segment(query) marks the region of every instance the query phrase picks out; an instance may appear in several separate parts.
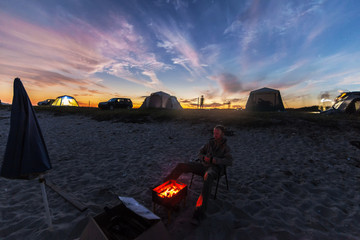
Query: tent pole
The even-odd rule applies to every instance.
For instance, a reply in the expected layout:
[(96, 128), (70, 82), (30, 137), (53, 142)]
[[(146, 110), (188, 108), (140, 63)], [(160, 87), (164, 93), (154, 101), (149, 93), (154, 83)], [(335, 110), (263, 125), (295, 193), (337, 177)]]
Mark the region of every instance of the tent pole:
[(47, 197), (46, 191), (45, 188), (45, 183), (44, 185), (45, 180), (42, 174), (41, 176), (40, 174), (39, 179), (39, 180), (41, 188), (43, 199), (45, 209), (46, 213), (47, 221), (49, 227), (52, 228), (52, 223), (50, 213)]

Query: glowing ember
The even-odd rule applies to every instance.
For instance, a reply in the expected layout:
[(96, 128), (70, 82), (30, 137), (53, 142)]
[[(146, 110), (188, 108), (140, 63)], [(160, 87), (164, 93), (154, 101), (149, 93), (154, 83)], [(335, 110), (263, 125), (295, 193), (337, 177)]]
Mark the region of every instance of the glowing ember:
[(169, 186), (165, 189), (163, 189), (163, 191), (157, 194), (161, 197), (164, 198), (170, 198), (179, 192), (180, 190), (182, 190), (177, 187), (173, 185), (174, 186)]
[(171, 180), (155, 188), (154, 190), (160, 198), (171, 198), (174, 196), (183, 189), (187, 185), (174, 181), (175, 180)]

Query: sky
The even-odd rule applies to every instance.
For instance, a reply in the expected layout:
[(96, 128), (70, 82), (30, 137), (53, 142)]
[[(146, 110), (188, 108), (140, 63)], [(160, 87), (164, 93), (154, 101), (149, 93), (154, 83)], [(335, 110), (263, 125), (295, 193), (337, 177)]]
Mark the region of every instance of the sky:
[(75, 97), (80, 105), (96, 107), (99, 102), (115, 97), (127, 97), (132, 99), (135, 107), (141, 106), (145, 96), (158, 91), (163, 91), (175, 96), (184, 108), (197, 107), (198, 98), (203, 95), (205, 99), (204, 106), (210, 108), (227, 108), (229, 101), (232, 108), (244, 108), (250, 91), (266, 87), (280, 90), (285, 107), (290, 108), (319, 105), (321, 98), (333, 99), (343, 91), (360, 91), (360, 1), (356, 0), (293, 0), (111, 0), (1, 0), (0, 5), (0, 100), (11, 104), (13, 92), (13, 81), (16, 76), (21, 79), (33, 104), (43, 100), (67, 94)]

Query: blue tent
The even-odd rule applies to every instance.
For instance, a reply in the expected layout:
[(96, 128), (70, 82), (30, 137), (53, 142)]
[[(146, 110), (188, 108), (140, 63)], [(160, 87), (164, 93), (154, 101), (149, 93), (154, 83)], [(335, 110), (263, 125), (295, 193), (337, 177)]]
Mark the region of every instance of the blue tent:
[(31, 179), (36, 177), (40, 174), (52, 168), (49, 156), (42, 133), (33, 108), (25, 89), (19, 78), (14, 79), (14, 93), (11, 112), (10, 129), (3, 162), (0, 174), (3, 177), (13, 179)]

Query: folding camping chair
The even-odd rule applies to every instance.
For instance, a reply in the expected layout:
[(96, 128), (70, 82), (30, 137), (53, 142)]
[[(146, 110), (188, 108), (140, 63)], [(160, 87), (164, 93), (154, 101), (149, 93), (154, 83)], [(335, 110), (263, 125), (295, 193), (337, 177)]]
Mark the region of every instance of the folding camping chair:
[[(215, 190), (214, 199), (216, 199), (216, 197), (218, 189), (219, 182), (221, 177), (224, 176), (225, 176), (226, 183), (227, 189), (228, 191), (229, 189), (227, 174), (226, 168), (228, 167), (224, 166), (224, 172), (222, 175), (221, 172), (219, 174), (217, 178), (216, 188)], [(189, 187), (190, 188), (191, 188), (194, 175), (194, 173), (192, 173), (191, 181)]]

